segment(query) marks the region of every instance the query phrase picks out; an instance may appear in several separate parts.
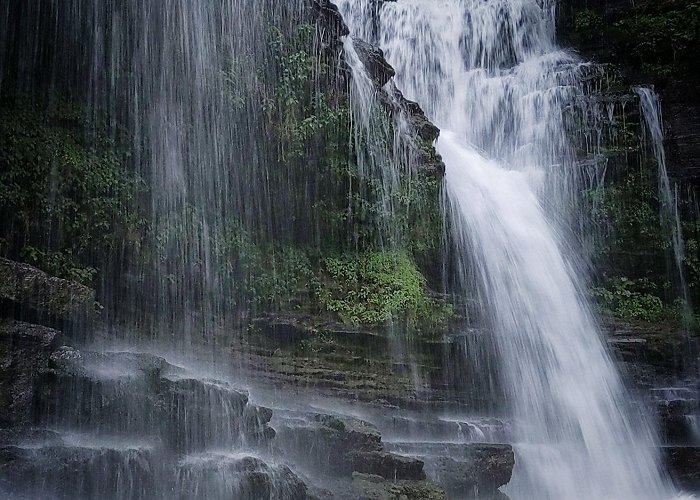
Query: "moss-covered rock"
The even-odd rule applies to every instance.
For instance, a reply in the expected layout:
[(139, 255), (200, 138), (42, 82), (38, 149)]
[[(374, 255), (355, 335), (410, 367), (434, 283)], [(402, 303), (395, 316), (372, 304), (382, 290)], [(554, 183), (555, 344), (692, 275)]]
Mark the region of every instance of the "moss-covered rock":
[(88, 287), (72, 281), (51, 276), (32, 266), (2, 258), (0, 258), (0, 300), (4, 301), (11, 309), (17, 310), (20, 315), (27, 313), (35, 313), (47, 318), (62, 321), (75, 321), (94, 317), (96, 310), (95, 291)]

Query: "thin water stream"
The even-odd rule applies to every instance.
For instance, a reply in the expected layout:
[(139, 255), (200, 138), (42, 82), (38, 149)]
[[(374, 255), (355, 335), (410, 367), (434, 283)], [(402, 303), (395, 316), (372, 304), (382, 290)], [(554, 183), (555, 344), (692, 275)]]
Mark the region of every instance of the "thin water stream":
[(673, 261), (673, 269), (669, 274), (675, 277), (677, 291), (684, 304), (684, 314), (688, 319), (692, 313), (684, 271), (684, 244), (678, 205), (677, 186), (672, 186), (667, 169), (664, 145), (663, 117), (659, 97), (652, 87), (635, 87), (634, 91), (639, 96), (645, 134), (658, 169), (658, 187), (661, 225), (665, 238), (670, 238)]

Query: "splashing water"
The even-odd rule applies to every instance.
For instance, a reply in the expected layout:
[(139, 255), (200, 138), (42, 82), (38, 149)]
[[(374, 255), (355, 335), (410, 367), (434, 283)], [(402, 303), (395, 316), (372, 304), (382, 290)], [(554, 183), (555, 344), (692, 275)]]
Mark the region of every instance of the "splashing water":
[[(509, 403), (517, 422), (517, 465), (508, 493), (523, 499), (638, 499), (659, 500), (675, 496), (659, 469), (655, 435), (642, 417), (634, 417), (629, 398), (601, 340), (596, 322), (578, 286), (576, 254), (567, 244), (563, 229), (571, 199), (575, 157), (571, 141), (571, 111), (585, 94), (581, 76), (587, 66), (556, 46), (554, 35), (554, 2), (548, 0), (450, 1), (407, 0), (384, 4), (379, 14), (378, 40), (397, 73), (396, 84), (408, 97), (419, 102), (443, 132), (437, 146), (447, 165), (445, 188), (456, 258), (461, 263), (463, 291), (475, 287), (468, 277), (475, 277), (484, 321), (494, 334)], [(371, 12), (358, 13), (358, 3), (352, 8), (340, 3), (352, 32), (362, 36), (375, 36), (366, 21)]]

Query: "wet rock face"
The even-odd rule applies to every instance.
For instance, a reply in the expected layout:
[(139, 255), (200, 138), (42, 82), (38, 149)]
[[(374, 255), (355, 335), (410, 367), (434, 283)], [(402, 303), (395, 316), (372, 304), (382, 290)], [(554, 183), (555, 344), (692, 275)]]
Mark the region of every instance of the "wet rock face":
[(429, 467), (429, 472), (439, 483), (443, 485), (448, 493), (454, 495), (460, 492), (477, 492), (481, 495), (494, 495), (500, 487), (510, 482), (515, 461), (511, 445), (487, 444), (470, 444), (465, 446), (465, 450), (463, 456), (459, 458), (441, 457)]
[(9, 445), (0, 446), (0, 495), (34, 495), (38, 498), (81, 499), (175, 499), (189, 500), (193, 498), (251, 500), (307, 500), (307, 486), (287, 466), (271, 465), (256, 457), (210, 453), (188, 456), (176, 463), (160, 450), (150, 445), (101, 442), (59, 442), (46, 442), (45, 446)]
[[(686, 26), (677, 26), (673, 20), (690, 12), (685, 10), (692, 3), (680, 0), (572, 0), (562, 3), (558, 9), (560, 26), (557, 30), (565, 45), (572, 46), (586, 58), (601, 63), (610, 63), (618, 66), (627, 80), (627, 85), (654, 84), (661, 97), (665, 126), (669, 173), (672, 177), (696, 186), (700, 185), (700, 80), (695, 63), (695, 44), (691, 41), (684, 42), (684, 38), (693, 36), (692, 32), (677, 33)], [(653, 19), (651, 26), (659, 31), (650, 34), (645, 31), (649, 19)], [(688, 18), (688, 26), (693, 26), (694, 19)]]
[(25, 424), (29, 422), (31, 415), (31, 409), (35, 391), (35, 380), (39, 373), (49, 368), (52, 355), (58, 348), (61, 338), (60, 332), (46, 327), (10, 320), (0, 320), (0, 427)]
[(49, 322), (53, 324), (82, 322), (94, 319), (95, 311), (95, 291), (80, 284), (67, 280), (51, 276), (38, 269), (28, 265), (6, 259), (0, 257), (0, 300), (6, 315), (26, 319), (39, 320), (34, 322)]
[(237, 455), (228, 450), (247, 449), (263, 450), (275, 433), (269, 425), (272, 414), (270, 409), (251, 404), (246, 393), (221, 380), (207, 378), (170, 364), (159, 356), (141, 353), (97, 353), (56, 346), (50, 335), (42, 364), (32, 378), (34, 384), (26, 423), (37, 428), (17, 427), (0, 432), (0, 497), (28, 495), (33, 498), (108, 499), (222, 498), (293, 500), (307, 499), (306, 486), (288, 467), (268, 463), (257, 457)]
[(263, 442), (275, 436), (268, 423), (272, 415), (270, 410), (250, 404), (246, 393), (232, 387), (226, 382), (212, 379), (198, 378), (154, 355), (127, 353), (82, 353), (80, 357), (59, 351), (51, 367), (40, 376), (33, 404), (36, 425), (60, 426), (70, 423), (85, 429), (112, 434), (156, 436), (171, 449), (182, 454), (205, 449), (212, 446), (237, 446)]
[(157, 472), (159, 468), (158, 460), (152, 450), (135, 448), (113, 449), (98, 447), (70, 447), (58, 443), (37, 447), (15, 446), (0, 446), (0, 494), (17, 495), (21, 498), (24, 494), (34, 495), (38, 498), (82, 499), (93, 498), (115, 499), (122, 498), (154, 498), (158, 489), (159, 474)]
[(672, 174), (697, 186), (700, 185), (700, 90), (700, 76), (694, 79), (678, 80), (670, 82), (661, 89), (663, 99), (662, 103), (665, 120), (668, 128), (667, 132), (666, 145), (669, 155), (669, 165), (672, 170)]
[(662, 449), (662, 456), (672, 478), (676, 484), (685, 489), (696, 492), (700, 492), (700, 446), (669, 446)]
[(241, 457), (213, 454), (206, 454), (190, 458), (179, 465), (177, 484), (178, 498), (184, 499), (197, 498), (256, 500), (306, 500), (308, 497), (306, 485), (286, 466), (271, 466), (256, 457), (245, 456)]
[[(412, 143), (409, 148), (418, 171), (428, 176), (442, 178), (445, 173), (445, 165), (433, 145), (439, 134), (439, 129), (427, 119), (425, 114), (418, 104), (405, 98), (390, 80), (395, 74), (395, 70), (387, 61), (381, 48), (373, 44), (376, 40), (367, 40), (353, 39), (353, 46), (369, 77), (377, 87), (377, 101), (391, 114), (405, 125), (404, 131)], [(324, 46), (341, 53), (341, 37), (349, 34), (349, 30), (336, 6), (328, 0), (311, 0), (319, 22), (322, 42)]]

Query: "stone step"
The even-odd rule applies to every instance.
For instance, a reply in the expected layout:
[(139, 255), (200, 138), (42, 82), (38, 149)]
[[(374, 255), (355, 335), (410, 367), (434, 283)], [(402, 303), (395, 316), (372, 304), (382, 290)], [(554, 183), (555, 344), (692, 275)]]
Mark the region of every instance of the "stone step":
[(447, 416), (437, 417), (428, 415), (406, 416), (399, 415), (391, 417), (377, 424), (382, 428), (385, 441), (408, 441), (418, 439), (428, 441), (441, 440), (459, 442), (479, 441), (494, 442), (502, 442), (510, 440), (509, 424), (504, 420), (492, 417), (471, 417), (457, 416), (453, 417)]

